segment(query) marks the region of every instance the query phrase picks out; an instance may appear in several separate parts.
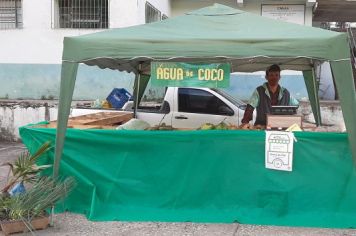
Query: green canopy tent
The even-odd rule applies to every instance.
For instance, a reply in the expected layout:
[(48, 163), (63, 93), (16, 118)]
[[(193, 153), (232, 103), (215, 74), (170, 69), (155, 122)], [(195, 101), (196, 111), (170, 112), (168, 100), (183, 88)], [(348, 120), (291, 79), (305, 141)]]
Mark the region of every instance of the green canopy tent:
[(347, 34), (339, 33), (273, 20), (221, 5), (215, 5), (187, 13), (181, 16), (154, 23), (107, 31), (75, 37), (65, 37), (64, 43), (57, 130), (54, 169), (54, 175), (58, 175), (59, 165), (63, 148), (69, 112), (79, 63), (135, 73), (137, 75), (135, 84), (139, 84), (139, 75), (149, 71), (151, 61), (218, 62), (226, 62), (231, 64), (232, 72), (250, 72), (263, 70), (269, 65), (273, 63), (279, 64), (283, 69), (298, 70), (303, 72), (316, 123), (320, 125), (321, 121), (319, 102), (317, 94), (318, 87), (317, 82), (313, 74), (313, 64), (318, 61), (326, 61), (330, 62), (332, 70), (340, 96), (341, 105), (354, 160), (356, 160), (356, 128), (355, 124), (356, 112), (356, 100)]

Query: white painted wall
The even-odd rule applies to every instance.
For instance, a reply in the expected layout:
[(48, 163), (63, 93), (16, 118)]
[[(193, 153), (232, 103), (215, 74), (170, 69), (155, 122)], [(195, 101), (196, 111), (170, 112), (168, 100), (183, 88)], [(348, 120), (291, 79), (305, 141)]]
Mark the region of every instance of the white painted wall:
[(136, 25), (138, 24), (139, 20), (137, 1), (129, 0), (130, 1), (120, 0), (111, 0), (110, 2), (109, 27), (112, 28), (118, 28), (131, 26)]
[(110, 28), (126, 27), (141, 24), (145, 24), (145, 8), (146, 2), (148, 2), (157, 9), (167, 16), (171, 16), (171, 5), (170, 0), (135, 0), (137, 1), (131, 0), (111, 0), (110, 7), (111, 7), (110, 12), (110, 16), (115, 16), (119, 15), (121, 17), (111, 17), (110, 22)]
[[(259, 15), (261, 15), (261, 4), (305, 4), (307, 0), (289, 0), (291, 1), (275, 0), (266, 1), (260, 0), (244, 0), (243, 6), (239, 5), (237, 0), (197, 0), (193, 1), (187, 0), (172, 0), (172, 10), (171, 15), (174, 16), (182, 15), (187, 12), (204, 7), (212, 5), (215, 3), (217, 3), (236, 8)], [(306, 7), (305, 14), (305, 25), (312, 26), (312, 7)]]
[[(46, 108), (44, 106), (38, 107), (32, 108), (34, 107), (24, 107), (18, 105), (10, 107), (4, 106), (0, 106), (0, 140), (14, 141), (18, 141), (20, 139), (19, 132), (19, 127), (30, 124), (35, 124), (42, 121), (45, 121), (45, 112)], [(57, 116), (57, 108), (51, 107), (53, 108), (48, 108), (49, 116), (52, 117), (52, 120), (55, 120)]]
[[(52, 0), (23, 0), (23, 29), (0, 30), (0, 63), (35, 64), (61, 64), (63, 38), (66, 36), (74, 36), (101, 31), (102, 29), (97, 30), (89, 29), (55, 29), (51, 27)], [(125, 27), (145, 23), (145, 0), (109, 0), (109, 28)], [(150, 0), (149, 2), (166, 15), (170, 17), (170, 0)]]

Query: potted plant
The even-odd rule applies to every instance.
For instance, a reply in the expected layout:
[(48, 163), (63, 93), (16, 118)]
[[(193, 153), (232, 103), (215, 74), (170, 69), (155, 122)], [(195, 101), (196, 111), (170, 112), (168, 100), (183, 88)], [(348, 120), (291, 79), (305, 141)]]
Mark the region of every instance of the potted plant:
[[(75, 184), (74, 179), (70, 177), (63, 180), (59, 180), (44, 176), (39, 176), (39, 173), (43, 170), (50, 167), (50, 165), (44, 165), (38, 166), (36, 163), (41, 156), (50, 149), (50, 142), (44, 144), (32, 155), (27, 152), (22, 153), (14, 163), (4, 163), (10, 167), (10, 175), (5, 186), (1, 191), (0, 198), (0, 225), (5, 235), (12, 233), (46, 228), (49, 223), (49, 218), (46, 210), (65, 197)], [(30, 183), (27, 192), (22, 185), (27, 183)]]

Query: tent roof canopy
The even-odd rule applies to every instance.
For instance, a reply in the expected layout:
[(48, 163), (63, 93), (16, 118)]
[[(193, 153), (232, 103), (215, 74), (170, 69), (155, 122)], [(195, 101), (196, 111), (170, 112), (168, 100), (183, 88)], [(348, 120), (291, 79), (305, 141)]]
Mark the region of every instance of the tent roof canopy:
[(263, 70), (272, 63), (280, 64), (283, 69), (300, 70), (310, 70), (313, 65), (313, 60), (328, 61), (349, 59), (349, 52), (347, 47), (340, 46), (340, 42), (344, 43), (348, 40), (346, 34), (274, 20), (232, 8), (223, 5), (215, 4), (215, 5), (190, 12), (184, 15), (158, 22), (125, 28), (109, 30), (97, 33), (74, 37), (66, 37), (64, 41), (63, 61), (82, 63), (89, 65), (96, 65), (102, 68), (125, 70), (129, 72), (135, 72), (138, 64), (143, 64), (148, 70), (151, 60), (161, 60), (195, 62), (199, 61), (210, 62), (231, 62), (233, 71), (248, 72)]

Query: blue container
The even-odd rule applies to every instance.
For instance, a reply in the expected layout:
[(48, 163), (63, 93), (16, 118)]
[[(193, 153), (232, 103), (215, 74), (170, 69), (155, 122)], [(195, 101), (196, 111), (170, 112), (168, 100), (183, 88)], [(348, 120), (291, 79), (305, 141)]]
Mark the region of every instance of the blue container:
[(122, 108), (124, 104), (132, 98), (132, 96), (126, 89), (122, 88), (114, 88), (107, 98), (106, 99), (111, 105), (114, 108), (118, 109)]
[(23, 184), (23, 182), (20, 182), (13, 186), (9, 192), (10, 196), (15, 196), (19, 194), (22, 194), (26, 192), (26, 190)]

